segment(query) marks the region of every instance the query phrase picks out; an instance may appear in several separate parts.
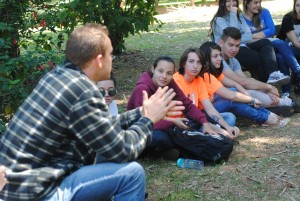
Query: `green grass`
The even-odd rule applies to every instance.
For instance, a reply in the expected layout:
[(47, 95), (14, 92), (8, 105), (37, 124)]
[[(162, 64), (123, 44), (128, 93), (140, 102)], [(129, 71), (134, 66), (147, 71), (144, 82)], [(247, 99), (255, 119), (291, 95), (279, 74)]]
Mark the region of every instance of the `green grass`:
[[(170, 201), (227, 200), (233, 201), (264, 200), (300, 200), (300, 133), (299, 129), (300, 123), (300, 113), (292, 116), (288, 126), (280, 129), (262, 128), (257, 124), (238, 118), (237, 124), (242, 132), (228, 161), (215, 166), (208, 166), (201, 172), (177, 168), (176, 162), (157, 159), (139, 159), (146, 172), (148, 200)], [(184, 50), (189, 47), (199, 47), (202, 42), (208, 39), (209, 22), (212, 15), (208, 7), (208, 13), (204, 13), (202, 19), (192, 18), (196, 14), (188, 8), (188, 13), (181, 16), (173, 15), (169, 18), (164, 18), (166, 23), (159, 32), (142, 33), (141, 37), (137, 35), (126, 39), (127, 51), (116, 59), (113, 64), (113, 71), (117, 77), (120, 109), (123, 112), (131, 91), (134, 87), (139, 75), (150, 67), (155, 58), (162, 55), (169, 55), (178, 63), (179, 58)], [(281, 4), (276, 6), (277, 12), (271, 11), (276, 23), (280, 23), (283, 14), (289, 11)], [(281, 3), (291, 4), (291, 0), (287, 1), (280, 0)], [(271, 4), (278, 2), (274, 0)]]

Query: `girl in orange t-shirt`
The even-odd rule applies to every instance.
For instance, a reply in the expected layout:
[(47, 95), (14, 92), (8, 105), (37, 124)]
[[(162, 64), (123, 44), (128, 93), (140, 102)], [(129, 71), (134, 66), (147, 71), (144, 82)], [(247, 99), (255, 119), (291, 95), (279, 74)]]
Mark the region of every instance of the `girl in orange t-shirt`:
[[(173, 76), (173, 78), (179, 87), (188, 98), (193, 101), (193, 102), (197, 107), (205, 112), (207, 116), (208, 120), (212, 120), (212, 123), (216, 123), (223, 127), (227, 130), (230, 135), (226, 137), (234, 138), (237, 137), (240, 132), (238, 128), (234, 126), (236, 118), (232, 113), (227, 112), (222, 115), (214, 108), (209, 98), (207, 90), (202, 78), (198, 75), (205, 73), (205, 68), (203, 68), (203, 58), (201, 61), (202, 56), (197, 48), (189, 48), (182, 54), (179, 64), (179, 70)], [(227, 123), (223, 117), (228, 121)]]
[(220, 112), (232, 112), (237, 115), (245, 117), (255, 121), (265, 126), (276, 125), (274, 126), (283, 127), (288, 123), (289, 119), (280, 117), (261, 106), (261, 102), (260, 101), (245, 94), (227, 88), (223, 86), (220, 80), (229, 78), (223, 77), (222, 76), (223, 67), (221, 50), (220, 46), (213, 42), (205, 42), (200, 46), (200, 50), (204, 53), (204, 58), (208, 65), (208, 71), (204, 75), (204, 81), (206, 85), (208, 92), (209, 96), (213, 99), (213, 104), (216, 109)]

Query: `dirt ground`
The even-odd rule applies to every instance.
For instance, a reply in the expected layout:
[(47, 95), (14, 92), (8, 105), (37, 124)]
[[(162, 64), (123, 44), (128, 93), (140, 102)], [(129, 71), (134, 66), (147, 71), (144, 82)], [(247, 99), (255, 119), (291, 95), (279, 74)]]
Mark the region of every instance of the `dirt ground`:
[[(228, 162), (214, 168), (207, 167), (202, 174), (197, 174), (184, 170), (179, 170), (174, 162), (146, 160), (140, 161), (145, 168), (147, 179), (147, 191), (149, 194), (148, 200), (264, 200), (300, 200), (299, 185), (299, 173), (300, 162), (299, 158), (300, 136), (299, 126), (300, 118), (300, 114), (296, 114), (291, 117), (291, 120), (288, 126), (280, 129), (262, 128), (258, 125), (243, 119), (238, 121), (238, 125), (242, 131), (232, 154)], [(113, 64), (113, 71), (116, 75), (118, 83), (118, 93), (117, 100), (120, 112), (124, 111), (130, 94), (140, 74), (149, 68), (156, 57), (153, 52), (160, 50), (145, 51), (138, 48), (128, 48), (128, 50), (121, 55), (115, 58)], [(172, 23), (188, 21), (193, 21), (201, 23), (205, 25), (210, 21), (217, 8), (214, 4), (205, 6), (187, 7), (169, 7), (156, 17), (166, 23)], [(262, 5), (266, 7), (273, 13), (277, 13), (275, 23), (280, 23), (282, 16), (293, 4), (293, 0), (277, 0), (275, 1), (263, 1)], [(172, 44), (166, 43), (164, 48), (169, 49), (175, 48)], [(135, 37), (133, 43), (138, 41), (140, 37)]]

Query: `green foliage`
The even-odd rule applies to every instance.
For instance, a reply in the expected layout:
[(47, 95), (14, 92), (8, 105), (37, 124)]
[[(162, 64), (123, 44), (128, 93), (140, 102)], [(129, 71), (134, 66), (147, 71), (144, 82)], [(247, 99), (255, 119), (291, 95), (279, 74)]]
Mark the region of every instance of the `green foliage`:
[(110, 36), (115, 54), (119, 54), (125, 49), (124, 42), (124, 38), (144, 31), (149, 31), (149, 25), (156, 23), (158, 27), (154, 28), (154, 32), (163, 24), (153, 16), (157, 14), (154, 5), (154, 0), (129, 0), (123, 1), (124, 5), (122, 5), (122, 0), (91, 0), (87, 1), (77, 0), (37, 0), (33, 1), (27, 0), (0, 0), (0, 13), (1, 17), (0, 26), (0, 99), (0, 117), (3, 121), (0, 122), (0, 131), (4, 126), (4, 122), (8, 121), (32, 89), (36, 82), (42, 74), (52, 69), (54, 65), (61, 62), (63, 57), (63, 46), (67, 37), (78, 25), (93, 22), (102, 24), (107, 26), (110, 32)]
[[(75, 26), (79, 23), (86, 24), (84, 23), (94, 22), (102, 24), (107, 26), (110, 32), (110, 36), (114, 50), (114, 54), (119, 54), (125, 49), (124, 42), (124, 38), (128, 37), (131, 33), (133, 35), (140, 32), (144, 31), (149, 32), (149, 25), (158, 24), (158, 27), (153, 30), (157, 31), (162, 24), (162, 22), (158, 20), (153, 16), (157, 14), (154, 6), (155, 0), (128, 0), (124, 1), (124, 5), (122, 5), (122, 0), (94, 0), (87, 2), (79, 0), (75, 0), (69, 3), (60, 3), (60, 9), (69, 12), (61, 12), (59, 16), (60, 20), (65, 23), (65, 28), (69, 28), (68, 32), (69, 31), (73, 30)], [(73, 12), (74, 9), (77, 12)]]

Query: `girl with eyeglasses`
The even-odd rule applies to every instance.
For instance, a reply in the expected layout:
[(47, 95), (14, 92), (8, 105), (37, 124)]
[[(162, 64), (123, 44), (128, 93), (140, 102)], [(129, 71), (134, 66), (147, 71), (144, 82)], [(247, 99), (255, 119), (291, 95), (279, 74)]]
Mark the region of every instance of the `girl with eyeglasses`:
[(114, 99), (115, 96), (117, 91), (116, 88), (116, 81), (113, 75), (114, 74), (111, 74), (110, 79), (97, 82), (97, 85), (99, 89), (105, 100), (106, 104), (108, 107), (109, 112), (112, 116), (116, 116), (118, 113), (118, 107), (115, 100)]

